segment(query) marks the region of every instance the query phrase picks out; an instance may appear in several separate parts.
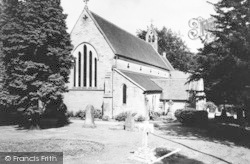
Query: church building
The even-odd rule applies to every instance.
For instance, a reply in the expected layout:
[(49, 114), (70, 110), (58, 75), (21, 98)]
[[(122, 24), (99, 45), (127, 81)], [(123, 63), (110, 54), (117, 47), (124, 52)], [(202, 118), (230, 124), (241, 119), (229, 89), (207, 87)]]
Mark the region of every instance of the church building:
[[(69, 110), (76, 112), (80, 110), (84, 110), (87, 105), (92, 105), (97, 109), (103, 110), (103, 115), (113, 117), (122, 112), (129, 111), (145, 116), (148, 111), (166, 111), (169, 104), (172, 105), (176, 102), (176, 108), (183, 108), (188, 98), (187, 85), (178, 79), (172, 79), (176, 71), (167, 59), (165, 55), (161, 55), (157, 53), (158, 43), (158, 39), (157, 34), (152, 24), (148, 29), (145, 41), (140, 39), (101, 17), (85, 7), (74, 27), (71, 33), (71, 38), (74, 48), (72, 53), (75, 58), (75, 64), (70, 76), (69, 92), (64, 94), (64, 100)], [(172, 91), (170, 86), (174, 86)], [(186, 76), (184, 81), (187, 81)], [(180, 97), (178, 93), (182, 95)], [(202, 86), (200, 89), (203, 90)]]

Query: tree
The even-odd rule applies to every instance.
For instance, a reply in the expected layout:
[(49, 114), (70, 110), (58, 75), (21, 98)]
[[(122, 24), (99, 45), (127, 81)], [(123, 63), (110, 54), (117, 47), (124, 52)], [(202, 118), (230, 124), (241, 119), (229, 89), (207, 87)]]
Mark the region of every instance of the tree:
[(208, 99), (218, 103), (227, 103), (246, 106), (246, 102), (249, 101), (249, 93), (245, 92), (250, 83), (250, 14), (249, 10), (250, 2), (246, 0), (241, 0), (237, 1), (231, 0), (222, 0), (216, 4), (214, 4), (217, 14), (212, 16), (216, 19), (216, 30), (211, 31), (215, 37), (214, 41), (205, 44), (204, 48), (200, 49), (198, 62), (199, 64), (196, 69), (196, 73), (192, 75), (191, 80), (195, 80), (203, 78), (205, 82), (205, 91)]
[[(4, 70), (3, 63), (3, 59), (2, 46), (2, 42), (0, 42), (0, 92), (2, 91), (3, 87), (3, 82), (4, 78), (3, 75), (5, 71)], [(0, 26), (2, 26), (2, 22), (4, 21), (2, 15), (3, 11), (2, 0), (0, 0)], [(0, 32), (0, 37), (1, 35), (1, 30)]]
[[(8, 21), (10, 25), (11, 24), (9, 21), (11, 17), (13, 17), (17, 10), (15, 9), (19, 8), (16, 6), (18, 2), (17, 0), (7, 1), (9, 0), (0, 0), (0, 105), (2, 110), (4, 110), (7, 108), (11, 101), (11, 97), (8, 92), (6, 88), (5, 89), (4, 84), (6, 80), (6, 70), (4, 62), (4, 56), (5, 56), (3, 48), (3, 43), (4, 35), (3, 31), (4, 26), (8, 24)], [(16, 23), (12, 22), (12, 25), (15, 26), (15, 24)], [(5, 28), (7, 28), (6, 26)]]
[[(156, 29), (156, 31), (158, 35), (158, 47), (159, 45), (158, 52), (159, 54), (163, 54), (163, 52), (166, 52), (167, 58), (176, 70), (177, 69), (181, 71), (188, 72), (189, 72), (193, 70), (195, 65), (195, 55), (191, 53), (185, 43), (178, 34), (174, 33), (171, 29), (166, 29), (168, 28), (164, 27), (160, 30)], [(138, 30), (137, 32), (137, 36), (142, 39), (145, 40), (145, 39), (147, 32), (146, 30)]]
[(68, 82), (70, 70), (73, 64), (73, 57), (71, 54), (72, 47), (70, 37), (66, 30), (66, 25), (65, 21), (66, 17), (60, 4), (60, 0), (46, 0), (48, 1), (32, 0), (21, 1), (15, 0), (8, 0), (4, 2), (4, 14), (8, 16), (8, 20), (1, 28), (1, 40), (3, 44), (3, 53), (4, 63), (6, 70), (6, 77), (4, 86), (7, 90), (9, 94), (4, 94), (6, 96), (14, 107), (23, 109), (23, 112), (30, 116), (29, 119), (33, 119), (32, 123), (36, 124), (37, 115), (40, 111), (38, 104), (41, 102), (46, 105), (53, 103), (62, 102), (62, 93), (67, 92), (66, 82)]

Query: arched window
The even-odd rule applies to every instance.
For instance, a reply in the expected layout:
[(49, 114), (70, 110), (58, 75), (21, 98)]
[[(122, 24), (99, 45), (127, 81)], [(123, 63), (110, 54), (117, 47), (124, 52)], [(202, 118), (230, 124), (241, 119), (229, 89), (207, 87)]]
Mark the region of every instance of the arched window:
[(78, 52), (78, 73), (79, 71), (78, 76), (79, 76), (78, 79), (78, 86), (81, 87), (81, 55), (82, 57), (81, 52)]
[(95, 87), (97, 87), (97, 58), (95, 58)]
[(124, 83), (123, 88), (123, 104), (126, 104), (127, 102), (127, 87)]
[(84, 45), (84, 85), (82, 86), (86, 87), (87, 85), (87, 47), (88, 46)]
[(149, 34), (148, 41), (149, 42), (151, 42), (151, 36)]
[(92, 61), (92, 53), (90, 50), (89, 55), (89, 86), (92, 87), (92, 64), (93, 66)]
[(74, 58), (74, 65), (73, 70), (74, 68), (73, 72), (74, 76), (73, 74), (73, 86), (76, 87), (76, 60)]
[(155, 42), (155, 36), (153, 34), (152, 38), (152, 42)]
[(73, 87), (97, 87), (98, 82), (98, 75), (97, 77), (98, 69), (97, 71), (98, 65), (98, 57), (95, 49), (94, 48), (94, 47), (87, 43), (83, 43), (76, 48), (73, 54), (75, 58), (75, 65), (72, 71), (73, 71), (73, 75), (72, 76), (73, 80), (72, 82)]

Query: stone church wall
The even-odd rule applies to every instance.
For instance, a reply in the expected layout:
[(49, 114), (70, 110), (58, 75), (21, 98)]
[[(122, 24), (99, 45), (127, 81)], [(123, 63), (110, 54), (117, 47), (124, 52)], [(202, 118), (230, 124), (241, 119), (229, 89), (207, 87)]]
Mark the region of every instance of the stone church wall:
[[(91, 18), (86, 11), (83, 11), (79, 19), (75, 25), (71, 33), (71, 38), (73, 46), (74, 44), (74, 49), (79, 45), (83, 43), (87, 43), (91, 45), (95, 48), (98, 57), (97, 72), (97, 88), (73, 88), (73, 69), (70, 78), (70, 82), (68, 85), (70, 92), (64, 94), (65, 98), (64, 98), (69, 110), (73, 110), (74, 111), (80, 108), (85, 110), (86, 105), (91, 104), (98, 109), (102, 109), (101, 108), (103, 102), (104, 90), (106, 89), (113, 90), (109, 88), (104, 88), (105, 77), (112, 72), (112, 67), (114, 63), (114, 54), (112, 50), (99, 30)], [(110, 77), (108, 83), (111, 83), (113, 77)], [(83, 19), (86, 15), (87, 19)], [(72, 54), (75, 51), (73, 50)]]
[[(136, 112), (137, 114), (145, 116), (145, 97), (143, 93), (143, 90), (131, 82), (115, 71), (114, 72), (114, 85), (113, 94), (114, 100), (113, 98), (114, 104), (114, 116), (118, 115), (119, 113), (129, 111)], [(124, 83), (127, 87), (127, 103), (125, 104), (123, 104), (123, 87)]]
[[(71, 37), (72, 43), (74, 46), (74, 48), (83, 43), (88, 43), (94, 47), (97, 52), (98, 58), (98, 69), (97, 73), (98, 75), (97, 79), (98, 83), (97, 82), (98, 89), (103, 89), (104, 85), (105, 75), (106, 77), (107, 72), (112, 72), (112, 66), (114, 63), (114, 54), (112, 50), (106, 41), (104, 37), (96, 26), (92, 19), (90, 17), (85, 10), (84, 10), (80, 17), (80, 18), (73, 29), (71, 33)], [(82, 18), (86, 15), (88, 17), (86, 20)], [(71, 87), (72, 85), (72, 80), (70, 85)]]
[(149, 110), (152, 111), (157, 112), (161, 112), (162, 108), (159, 107), (161, 107), (160, 104), (160, 98), (161, 94), (159, 93), (150, 93), (152, 94), (147, 94), (148, 106)]

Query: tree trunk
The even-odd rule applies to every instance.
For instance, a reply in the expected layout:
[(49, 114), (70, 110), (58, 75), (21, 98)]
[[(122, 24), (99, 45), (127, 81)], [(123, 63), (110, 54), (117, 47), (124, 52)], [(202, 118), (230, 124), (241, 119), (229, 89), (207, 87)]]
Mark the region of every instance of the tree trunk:
[(33, 107), (33, 112), (34, 112), (31, 116), (30, 128), (28, 129), (35, 130), (40, 129), (40, 118), (41, 108), (39, 108), (39, 103), (37, 100), (37, 104), (36, 107)]
[(250, 101), (249, 103), (250, 99), (248, 99), (245, 104), (245, 120), (246, 120), (249, 125), (250, 123)]

